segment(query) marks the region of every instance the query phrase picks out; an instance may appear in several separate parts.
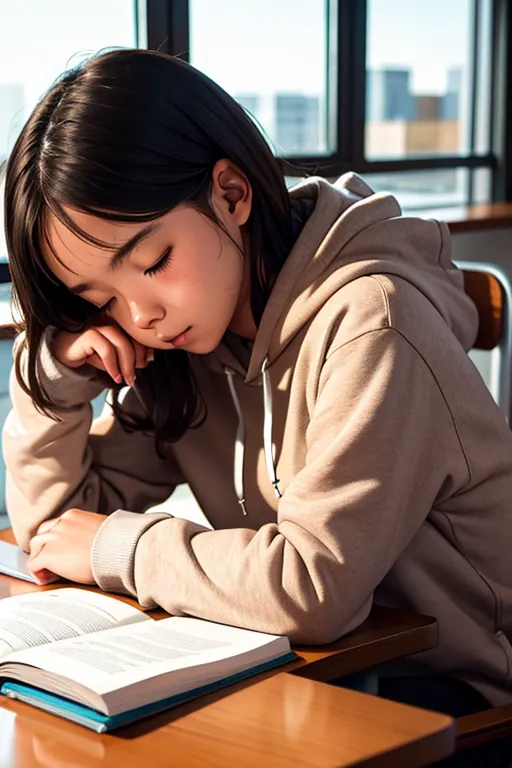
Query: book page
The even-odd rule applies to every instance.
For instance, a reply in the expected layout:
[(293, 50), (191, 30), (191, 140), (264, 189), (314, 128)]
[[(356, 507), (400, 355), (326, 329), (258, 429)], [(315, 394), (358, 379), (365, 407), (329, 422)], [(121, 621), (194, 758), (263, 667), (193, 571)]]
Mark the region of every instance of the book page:
[(145, 620), (153, 621), (141, 611), (113, 598), (90, 591), (73, 588), (65, 588), (49, 591), (32, 593), (4, 599), (0, 601), (0, 660), (13, 652), (102, 631), (117, 626)]
[(286, 653), (291, 649), (287, 638), (220, 625), (197, 619), (174, 617), (150, 623), (107, 630), (92, 636), (78, 638), (12, 655), (8, 661), (23, 664), (29, 664), (78, 684), (100, 696), (106, 697), (109, 693), (122, 691), (122, 709), (129, 709), (145, 699), (162, 698), (212, 681)]

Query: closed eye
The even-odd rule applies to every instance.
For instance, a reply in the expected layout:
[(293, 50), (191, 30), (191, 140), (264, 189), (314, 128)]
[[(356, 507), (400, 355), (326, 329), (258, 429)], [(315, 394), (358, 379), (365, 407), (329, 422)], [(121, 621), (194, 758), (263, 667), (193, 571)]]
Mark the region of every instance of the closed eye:
[(168, 247), (156, 264), (149, 268), (144, 271), (144, 275), (152, 276), (159, 272), (163, 270), (171, 264), (172, 258), (172, 247)]

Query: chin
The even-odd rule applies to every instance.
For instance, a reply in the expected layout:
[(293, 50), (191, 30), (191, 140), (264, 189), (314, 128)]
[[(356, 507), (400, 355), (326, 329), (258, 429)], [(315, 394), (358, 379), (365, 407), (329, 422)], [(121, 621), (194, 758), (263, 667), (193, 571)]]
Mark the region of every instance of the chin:
[(215, 351), (219, 345), (222, 339), (222, 336), (217, 338), (212, 335), (192, 341), (181, 348), (192, 354), (203, 355), (209, 354)]
[(216, 350), (218, 346), (218, 343), (216, 344), (196, 343), (194, 344), (187, 345), (181, 348), (192, 354), (203, 355), (210, 354)]

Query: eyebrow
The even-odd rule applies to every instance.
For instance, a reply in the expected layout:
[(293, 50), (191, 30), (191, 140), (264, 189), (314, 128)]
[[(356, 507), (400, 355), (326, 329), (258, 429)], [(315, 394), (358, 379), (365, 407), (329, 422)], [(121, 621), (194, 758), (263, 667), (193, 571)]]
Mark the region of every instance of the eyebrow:
[[(157, 223), (152, 223), (142, 229), (134, 235), (114, 252), (110, 259), (108, 267), (109, 271), (115, 271), (138, 245), (150, 236), (158, 227)], [(68, 288), (72, 294), (78, 295), (92, 288), (91, 282), (84, 282)]]

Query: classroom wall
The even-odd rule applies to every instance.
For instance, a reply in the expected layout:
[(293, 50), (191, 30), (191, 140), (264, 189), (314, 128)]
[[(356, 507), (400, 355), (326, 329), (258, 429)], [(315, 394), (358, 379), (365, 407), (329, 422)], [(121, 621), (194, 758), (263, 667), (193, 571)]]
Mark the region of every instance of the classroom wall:
[[(453, 258), (457, 260), (490, 262), (500, 266), (512, 276), (512, 227), (492, 230), (454, 234), (452, 240)], [(173, 514), (202, 523), (206, 522), (194, 499), (186, 486), (180, 486), (168, 502), (160, 507), (171, 510)], [(8, 388), (8, 382), (12, 359), (12, 341), (0, 341), (0, 425), (4, 422), (10, 407)], [(5, 511), (5, 467), (0, 456), (0, 527), (5, 527), (8, 523)], [(489, 382), (489, 368), (490, 354), (483, 352), (473, 352), (471, 355), (485, 380)], [(99, 413), (101, 406), (99, 402), (95, 404), (95, 413)]]

